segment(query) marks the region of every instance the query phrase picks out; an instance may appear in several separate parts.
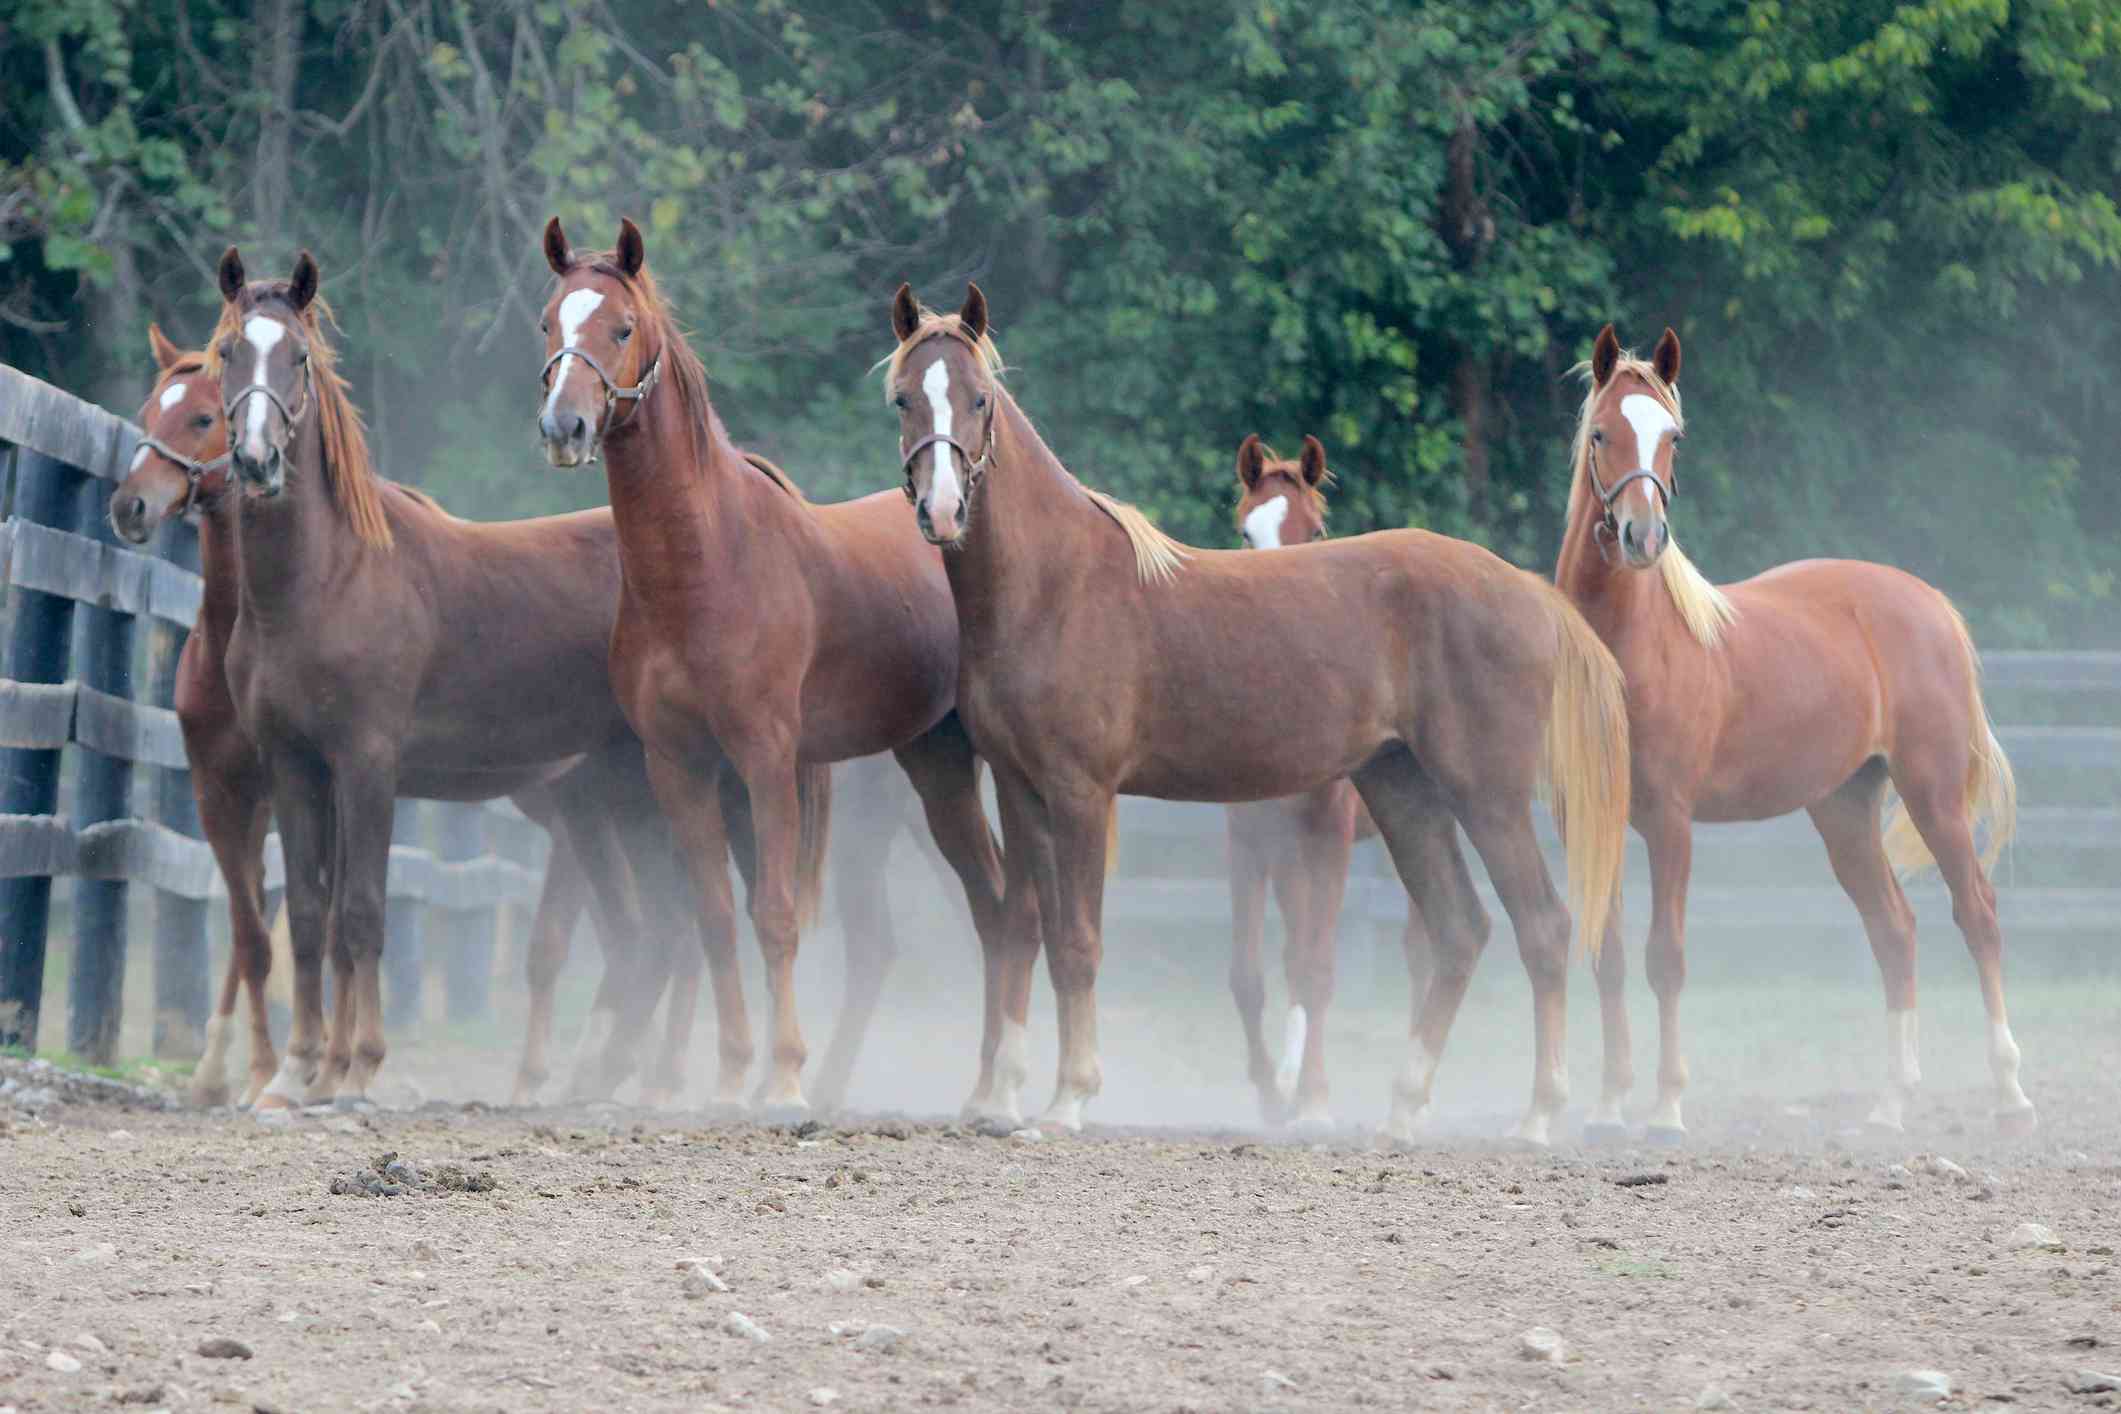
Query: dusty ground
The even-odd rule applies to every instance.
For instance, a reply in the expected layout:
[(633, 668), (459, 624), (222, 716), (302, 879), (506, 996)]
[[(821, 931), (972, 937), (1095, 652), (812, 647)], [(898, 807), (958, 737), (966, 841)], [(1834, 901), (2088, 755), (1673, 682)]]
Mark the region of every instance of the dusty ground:
[[(1974, 1091), (1929, 1096), (1907, 1141), (1870, 1142), (1851, 1127), (1861, 1097), (1822, 1097), (1810, 1105), (1698, 1107), (1690, 1151), (1516, 1153), (1481, 1138), (1447, 1137), (1415, 1153), (1382, 1153), (1366, 1140), (1296, 1148), (1237, 1134), (1110, 1131), (1031, 1143), (888, 1119), (805, 1135), (610, 1108), (507, 1113), (433, 1100), (419, 1110), (264, 1127), (241, 1116), (156, 1111), (68, 1087), (33, 1113), (0, 1104), (0, 1407), (341, 1409), (1082, 1408), (1690, 1408), (1713, 1386), (1743, 1409), (1902, 1407), (1904, 1371), (1943, 1370), (1956, 1391), (1947, 1407), (2096, 1408), (2121, 1396), (2068, 1392), (2082, 1370), (2121, 1371), (2121, 1279), (2114, 1271), (2121, 1179), (2110, 1072), (2044, 1075), (2050, 1130), (2025, 1146), (1991, 1140)], [(391, 1151), (419, 1172), (399, 1196), (334, 1195)], [(2008, 1235), (2024, 1220), (2051, 1227), (2065, 1250), (2013, 1249)], [(1560, 1362), (1526, 1357), (1523, 1333), (1545, 1326), (1564, 1344)], [(211, 1339), (241, 1341), (250, 1359), (201, 1356)], [(770, 1340), (728, 1332), (731, 1311), (749, 1316)], [(1918, 1152), (1948, 1154), (1965, 1177), (1914, 1160)], [(716, 1272), (725, 1294), (684, 1271), (688, 1259)], [(433, 1189), (486, 1175), (491, 1191)]]

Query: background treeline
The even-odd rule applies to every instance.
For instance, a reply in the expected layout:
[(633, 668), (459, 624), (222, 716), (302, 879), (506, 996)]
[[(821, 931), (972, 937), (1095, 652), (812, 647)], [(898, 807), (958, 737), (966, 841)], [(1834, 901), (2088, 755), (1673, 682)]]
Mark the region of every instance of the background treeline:
[(1337, 531), (1416, 523), (1474, 537), (1542, 570), (1553, 561), (1578, 387), (1563, 376), (1609, 317), (1641, 348), (1668, 322), (1684, 335), (1690, 431), (1682, 462), (1679, 534), (1719, 579), (1806, 554), (1854, 554), (1902, 563), (1959, 596), (1989, 643), (2121, 644), (2121, 274), (2121, 5), (2108, 0), (1426, 4), (1394, 0), (688, 0), (161, 0), (13, 0), (0, 27), (0, 357), (130, 413), (147, 383), (146, 319), (196, 341), (214, 317), (212, 259), (235, 239), (256, 271), (280, 271), (300, 244), (318, 252), (386, 468), (474, 516), (522, 514), (599, 500), (603, 478), (544, 470), (530, 441), (546, 277), (535, 235), (555, 211), (581, 244), (608, 244), (618, 213), (634, 214), (716, 380), (718, 406), (739, 438), (781, 459), (819, 497), (893, 485), (892, 428), (866, 370), (888, 347), (886, 299), (898, 279), (953, 305), (969, 275), (988, 289), (1020, 395), (1069, 463), (1197, 542), (1228, 545), (1231, 453), (1250, 430), (1286, 447), (1316, 431), (1342, 476)]

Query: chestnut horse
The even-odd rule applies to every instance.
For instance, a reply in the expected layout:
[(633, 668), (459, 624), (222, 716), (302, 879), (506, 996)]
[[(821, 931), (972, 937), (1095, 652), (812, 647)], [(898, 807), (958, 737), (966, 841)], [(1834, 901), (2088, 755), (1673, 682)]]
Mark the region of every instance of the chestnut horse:
[[(686, 848), (702, 899), (727, 900), (720, 799), (728, 782), (741, 783), (756, 825), (758, 882), (750, 901), (774, 1010), (771, 1056), (756, 1101), (775, 1118), (806, 1112), (793, 971), (804, 907), (798, 866), (807, 849), (797, 810), (798, 777), (850, 758), (892, 750), (920, 793), (934, 840), (962, 882), (984, 947), (1001, 938), (1001, 866), (980, 804), (977, 760), (955, 713), (958, 630), (940, 560), (882, 495), (839, 505), (812, 506), (782, 477), (738, 452), (710, 402), (705, 372), (655, 287), (638, 227), (624, 220), (614, 251), (577, 256), (555, 217), (542, 242), (557, 283), (545, 312), (547, 389), (538, 423), (550, 462), (563, 468), (604, 458), (624, 577), (610, 657), (611, 682), (626, 716), (648, 747), (655, 790)], [(722, 987), (720, 1098), (736, 1101), (752, 1054), (733, 971)], [(847, 1007), (875, 1004), (849, 991)]]
[[(206, 375), (207, 354), (181, 350), (150, 325), (157, 377), (138, 419), (146, 434), (109, 506), (113, 529), (132, 544), (145, 543), (169, 517), (193, 518), (199, 527), (202, 583), (201, 610), (179, 658), (175, 702), (202, 828), (228, 889), (231, 948), (226, 974), (190, 1089), (194, 1103), (217, 1106), (231, 1099), (227, 1063), (239, 991), (248, 985), (250, 1033), (249, 1080), (238, 1102), (249, 1107), (272, 1078), (276, 1061), (267, 1021), (265, 987), (271, 954), (263, 907), (262, 847), (272, 796), (263, 760), (237, 720), (223, 665), (238, 603), (234, 513), (228, 493), (228, 442), (217, 380)], [(518, 791), (517, 804), (552, 833), (554, 841), (526, 958), (532, 1005), (511, 1103), (531, 1101), (545, 1078), (557, 975), (583, 906), (593, 900), (608, 962), (592, 1014), (616, 1007), (614, 987), (627, 981), (656, 991), (662, 967), (627, 961), (625, 954), (645, 941), (626, 867), (613, 865), (623, 838), (613, 832), (654, 814), (640, 751), (635, 747), (598, 754), (551, 785)], [(577, 836), (600, 862), (594, 890), (570, 840)], [(677, 967), (696, 993), (698, 961), (680, 948)], [(683, 1057), (666, 1050), (656, 1076), (675, 1075)], [(576, 1077), (576, 1093), (608, 1092), (586, 1073)], [(659, 917), (652, 943), (672, 937), (672, 921)], [(669, 902), (666, 895), (651, 890), (641, 903)], [(644, 865), (638, 840), (626, 863)]]
[[(998, 783), (1012, 893), (1033, 882), (1061, 1024), (1059, 1078), (1046, 1122), (1075, 1129), (1100, 1084), (1094, 1011), (1109, 814), (1117, 792), (1226, 803), (1286, 797), (1350, 775), (1437, 939), (1437, 963), (1395, 1091), (1388, 1133), (1407, 1139), (1424, 1118), (1437, 1059), (1488, 925), (1455, 836), (1462, 822), (1510, 914), (1535, 994), (1537, 1049), (1532, 1104), (1519, 1135), (1543, 1143), (1565, 1096), (1564, 1004), (1571, 918), (1551, 881), (1533, 829), (1532, 797), (1551, 778), (1569, 820), (1571, 895), (1588, 940), (1599, 938), (1621, 861), (1627, 810), (1626, 718), (1618, 666), (1559, 593), (1476, 546), (1417, 530), (1392, 531), (1261, 554), (1188, 549), (1156, 530), (1140, 511), (1082, 486), (1046, 447), (1001, 380), (982, 293), (972, 287), (958, 315), (925, 314), (904, 285), (894, 299), (886, 394), (900, 414), (900, 451), (920, 530), (941, 545), (962, 634), (959, 709)], [(1028, 949), (1003, 960), (1028, 972)]]
[[(1825, 843), (1835, 877), (1857, 907), (1885, 982), (1887, 1085), (1870, 1121), (1899, 1131), (1917, 1078), (1914, 916), (1894, 872), (1938, 862), (1983, 989), (1999, 1124), (2008, 1132), (2030, 1132), (2037, 1117), (2018, 1080), (2020, 1054), (2007, 1022), (1994, 891), (1986, 874), (2015, 825), (2015, 783), (1982, 703), (1977, 656), (1964, 622), (1943, 594), (1914, 576), (1872, 562), (1796, 561), (1729, 587), (1712, 586), (1671, 541), (1667, 515), (1676, 488), (1675, 445), (1682, 432), (1679, 338), (1667, 328), (1648, 362), (1626, 355), (1610, 324), (1597, 337), (1574, 448), (1568, 519), (1555, 579), (1609, 644), (1626, 673), (1633, 740), (1633, 824), (1649, 846), (1652, 898), (1646, 972), (1659, 1003), (1661, 1056), (1650, 1138), (1679, 1143), (1687, 1069), (1679, 1041), (1678, 1004), (1685, 977), (1684, 918), (1693, 821), (1763, 820), (1805, 808)], [(1595, 1138), (1623, 1134), (1621, 1104), (1633, 1080), (1617, 910), (1597, 966), (1605, 1035), (1604, 1088), (1589, 1125)], [(1880, 831), (1887, 783), (1898, 791), (1903, 813)], [(1980, 816), (1991, 822), (1987, 859), (1976, 854), (1972, 827)]]
[[(220, 382), (241, 496), (236, 511), (237, 614), (224, 665), (239, 724), (264, 761), (284, 849), (296, 976), (294, 1025), (284, 1061), (259, 1103), (270, 1107), (328, 1098), (360, 1103), (384, 1056), (379, 971), (393, 797), (481, 799), (555, 781), (583, 758), (635, 745), (608, 687), (608, 652), (619, 587), (612, 518), (601, 511), (498, 524), (467, 524), (378, 477), (319, 319), (317, 265), (304, 251), (288, 281), (247, 284), (233, 247), (219, 267), (225, 307), (208, 355)], [(337, 985), (328, 1054), (323, 1047), (321, 959), (328, 938)], [(612, 1047), (631, 1046), (640, 1020), (628, 1013), (613, 1028)], [(689, 1024), (691, 1008), (672, 1008), (672, 1025)]]
[[(1245, 1032), (1248, 1066), (1266, 1122), (1315, 1131), (1331, 1130), (1324, 1059), (1324, 1017), (1334, 989), (1337, 932), (1353, 844), (1377, 831), (1352, 782), (1344, 776), (1299, 796), (1227, 806), (1234, 929), (1231, 984)], [(1326, 486), (1333, 482), (1321, 442), (1306, 435), (1299, 460), (1279, 459), (1253, 434), (1238, 448), (1235, 519), (1245, 547), (1256, 550), (1307, 544), (1326, 538)], [(1279, 1065), (1266, 1050), (1263, 1026), (1264, 988), (1262, 957), (1266, 894), (1270, 879), (1285, 924), (1285, 970), (1290, 998)], [(1419, 907), (1411, 901), (1403, 942), (1417, 1008), (1430, 954)]]

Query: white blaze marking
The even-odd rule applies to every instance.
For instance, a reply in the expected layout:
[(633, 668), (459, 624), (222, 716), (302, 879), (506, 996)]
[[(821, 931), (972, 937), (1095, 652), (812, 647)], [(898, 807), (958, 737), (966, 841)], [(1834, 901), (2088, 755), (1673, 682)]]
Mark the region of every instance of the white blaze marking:
[[(560, 301), (559, 312), (561, 328), (560, 346), (564, 349), (574, 345), (583, 326), (604, 300), (602, 292), (584, 288), (572, 291)], [(562, 358), (556, 366), (545, 410), (548, 415), (554, 412), (565, 379), (572, 366), (569, 358)]]
[(172, 384), (164, 390), (159, 400), (159, 409), (166, 412), (182, 400), (186, 392), (186, 385), (180, 382)]
[(1281, 527), (1289, 511), (1288, 497), (1284, 494), (1262, 503), (1246, 515), (1243, 523), (1244, 535), (1249, 546), (1253, 548), (1279, 548), (1281, 544)]
[[(933, 447), (935, 470), (929, 498), (931, 519), (939, 519), (945, 514), (954, 518), (961, 496), (948, 442), (937, 442)], [(955, 415), (948, 398), (949, 376), (946, 358), (939, 357), (927, 368), (922, 384), (931, 406), (934, 432), (941, 437), (951, 436)]]
[(151, 449), (145, 445), (141, 445), (137, 449), (128, 470), (137, 470), (143, 463), (149, 454)]
[[(253, 316), (244, 324), (244, 335), (255, 351), (252, 388), (268, 387), (268, 359), (271, 351), (286, 333), (285, 326), (277, 320), (264, 316)], [(262, 442), (266, 431), (266, 419), (270, 404), (270, 398), (251, 397), (246, 405), (247, 423), (247, 436)]]
[(1661, 441), (1665, 434), (1676, 429), (1676, 422), (1669, 410), (1655, 398), (1644, 394), (1631, 394), (1621, 399), (1620, 410), (1635, 432), (1641, 470), (1654, 472), (1656, 457)]

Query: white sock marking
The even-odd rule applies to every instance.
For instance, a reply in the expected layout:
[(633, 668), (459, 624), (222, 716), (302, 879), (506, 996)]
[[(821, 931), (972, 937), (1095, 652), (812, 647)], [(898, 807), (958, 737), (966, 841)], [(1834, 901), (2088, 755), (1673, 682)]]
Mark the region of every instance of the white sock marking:
[(1912, 1088), (1920, 1079), (1917, 1033), (1917, 1012), (1910, 1010), (1887, 1011), (1888, 1076), (1892, 1084), (1903, 1089)]
[(1419, 1040), (1411, 1040), (1406, 1061), (1394, 1088), (1398, 1093), (1413, 1098), (1425, 1108), (1429, 1098), (1437, 1063)]
[(2029, 1109), (2032, 1105), (2019, 1083), (2021, 1053), (2007, 1022), (1996, 1022), (1991, 1024), (1990, 1045), (1990, 1060), (2000, 1099), (2004, 1107), (2010, 1109)]
[[(561, 327), (560, 345), (564, 349), (573, 346), (577, 341), (581, 328), (605, 299), (600, 291), (583, 288), (572, 291), (562, 299), (559, 308)], [(549, 415), (555, 411), (562, 387), (572, 366), (569, 357), (562, 357), (554, 369), (553, 378), (544, 412)]]
[(1302, 1065), (1307, 1038), (1308, 1022), (1306, 1009), (1300, 1005), (1291, 1005), (1287, 1012), (1281, 1058), (1276, 1071), (1275, 1083), (1277, 1091), (1284, 1103), (1293, 1095)]
[(1289, 511), (1288, 497), (1284, 494), (1262, 503), (1246, 515), (1243, 522), (1243, 536), (1248, 548), (1265, 549), (1282, 547), (1281, 527)]
[[(928, 498), (931, 523), (955, 522), (961, 498), (951, 445), (939, 441), (932, 446), (935, 470)], [(954, 413), (949, 400), (949, 374), (946, 357), (938, 357), (925, 372), (922, 385), (932, 410), (934, 433), (947, 438), (953, 431)]]

